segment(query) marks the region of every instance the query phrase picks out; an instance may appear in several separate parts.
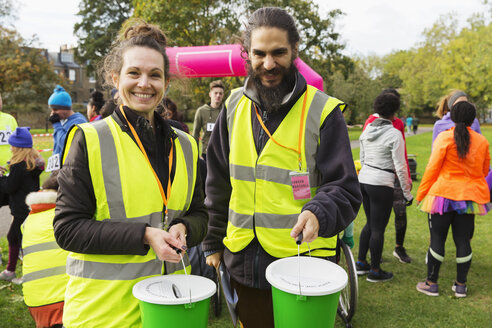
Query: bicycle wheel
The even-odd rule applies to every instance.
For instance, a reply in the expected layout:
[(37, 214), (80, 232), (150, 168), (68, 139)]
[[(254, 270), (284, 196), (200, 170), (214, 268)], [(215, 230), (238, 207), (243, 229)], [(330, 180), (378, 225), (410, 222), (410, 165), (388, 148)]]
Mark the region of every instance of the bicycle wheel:
[(216, 275), (215, 280), (214, 278), (217, 287), (216, 289), (216, 293), (213, 295), (212, 300), (212, 304), (214, 313), (216, 318), (220, 317), (222, 311), (221, 292), (222, 294), (220, 283), (218, 278)]
[(340, 240), (340, 252), (338, 264), (347, 271), (348, 277), (348, 281), (347, 285), (341, 292), (340, 296), (338, 309), (338, 313), (347, 325), (354, 315), (356, 310), (357, 305), (358, 291), (358, 281), (354, 259), (350, 249), (344, 242)]

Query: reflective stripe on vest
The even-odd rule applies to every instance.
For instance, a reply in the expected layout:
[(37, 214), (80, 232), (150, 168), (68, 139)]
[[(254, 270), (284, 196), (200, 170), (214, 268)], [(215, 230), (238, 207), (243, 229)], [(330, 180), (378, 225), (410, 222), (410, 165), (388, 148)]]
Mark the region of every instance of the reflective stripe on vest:
[[(283, 148), (268, 140), (258, 158), (252, 133), (251, 114), (251, 101), (242, 94), (242, 89), (235, 89), (226, 102), (230, 145), (229, 166), (232, 186), (227, 233), (224, 243), (233, 253), (244, 249), (255, 236), (254, 228), (258, 239), (263, 248), (273, 257), (285, 257), (297, 254), (297, 247), (289, 232), (295, 224), (303, 206), (310, 200), (293, 200), (290, 172), (298, 170), (297, 154), (291, 150)], [(337, 107), (344, 108), (344, 104), (336, 98), (332, 98), (308, 85), (307, 108), (304, 119), (305, 125), (301, 147), (302, 159), (302, 171), (308, 171), (312, 196), (316, 193), (322, 178), (316, 167), (316, 158), (320, 128), (328, 115)], [(303, 97), (302, 95), (283, 120), (273, 135), (280, 143), (293, 148), (297, 148), (302, 108)], [(332, 256), (336, 245), (336, 237), (328, 238), (319, 237), (310, 245), (311, 249), (319, 249), (312, 255), (321, 256)], [(307, 245), (303, 244), (300, 251), (307, 251)]]
[(68, 252), (60, 248), (55, 241), (53, 229), (53, 219), (55, 215), (55, 208), (44, 211), (30, 214), (26, 219), (23, 225), (23, 238), (22, 242), (24, 255), (23, 264), (23, 282), (22, 286), (25, 303), (31, 307), (41, 306), (60, 302), (64, 300), (66, 285), (69, 278), (66, 274), (66, 261)]
[[(145, 222), (156, 228), (163, 228), (163, 212), (164, 206), (157, 182), (141, 151), (133, 140), (112, 118), (108, 118), (88, 124), (82, 124), (71, 130), (67, 140), (71, 141), (77, 128), (82, 130), (86, 141), (89, 167), (96, 200), (96, 211), (94, 219), (99, 221), (108, 220), (112, 222)], [(127, 327), (141, 325), (137, 301), (131, 294), (131, 289), (135, 283), (148, 277), (163, 274), (163, 262), (158, 260), (151, 247), (146, 255), (107, 255), (71, 253), (67, 261), (67, 272), (70, 276), (64, 313), (64, 323), (68, 327), (102, 326), (107, 327)], [(174, 139), (175, 159), (175, 173), (168, 202), (168, 220), (180, 217), (189, 209), (196, 179), (196, 166), (198, 159), (198, 152), (195, 140), (187, 134), (175, 131), (178, 137)], [(120, 309), (117, 316), (108, 315), (107, 309), (101, 309), (101, 304), (116, 304), (125, 303), (124, 309)], [(83, 292), (84, 288), (95, 292)], [(85, 317), (80, 317), (81, 311)]]

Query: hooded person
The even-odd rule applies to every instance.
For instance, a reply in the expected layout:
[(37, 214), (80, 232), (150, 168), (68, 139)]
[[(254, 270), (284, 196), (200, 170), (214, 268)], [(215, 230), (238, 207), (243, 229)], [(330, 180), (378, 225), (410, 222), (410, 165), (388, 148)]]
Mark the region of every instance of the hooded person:
[[(400, 106), (400, 99), (392, 93), (381, 93), (374, 101), (374, 112), (380, 116), (367, 126), (360, 136), (360, 160), (362, 168), (359, 173), (359, 180), (363, 198), (363, 207), (368, 221), (361, 231), (358, 258), (356, 265), (358, 275), (368, 274), (367, 281), (372, 282), (378, 282), (387, 281), (393, 279), (393, 273), (381, 270), (380, 265), (384, 242), (384, 233), (392, 210), (395, 181), (398, 180), (402, 189), (404, 198), (407, 206), (411, 205), (413, 198), (411, 192), (411, 181), (405, 158), (405, 142), (401, 132), (393, 126), (392, 121)], [(369, 264), (366, 259), (368, 251), (370, 251), (371, 263)]]
[(81, 114), (72, 110), (72, 99), (62, 86), (57, 85), (54, 90), (53, 94), (49, 97), (48, 104), (51, 111), (49, 118), (49, 121), (53, 124), (54, 134), (54, 139), (53, 154), (49, 161), (53, 165), (47, 165), (50, 170), (50, 166), (55, 169), (59, 169), (60, 165), (59, 157), (62, 152), (67, 134), (70, 129), (73, 125), (85, 123), (87, 122), (86, 118)]

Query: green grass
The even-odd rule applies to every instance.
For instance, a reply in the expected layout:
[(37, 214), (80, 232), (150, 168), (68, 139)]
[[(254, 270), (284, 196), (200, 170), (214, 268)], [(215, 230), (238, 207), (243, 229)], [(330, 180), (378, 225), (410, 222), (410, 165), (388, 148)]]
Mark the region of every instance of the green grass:
[(358, 127), (352, 127), (348, 129), (349, 138), (351, 141), (359, 139), (360, 135), (362, 132), (362, 128)]
[[(391, 282), (375, 284), (367, 282), (364, 277), (359, 278), (359, 305), (352, 323), (356, 327), (491, 327), (492, 313), (490, 309), (492, 302), (492, 280), (489, 275), (492, 270), (492, 262), (488, 257), (492, 248), (492, 213), (483, 217), (476, 216), (475, 233), (472, 241), (473, 261), (468, 277), (468, 297), (464, 299), (456, 299), (450, 288), (456, 276), (455, 249), (451, 233), (448, 237), (445, 260), (441, 268), (439, 281), (441, 297), (429, 297), (414, 290), (416, 283), (426, 278), (426, 267), (424, 260), (429, 241), (429, 234), (427, 224), (427, 215), (417, 210), (416, 206), (412, 205), (407, 209), (408, 222), (405, 246), (413, 261), (409, 264), (401, 264), (392, 255), (395, 241), (394, 220), (390, 219), (385, 236), (382, 269), (394, 272), (395, 277)], [(26, 328), (34, 325), (26, 307), (22, 301), (20, 287), (7, 282), (0, 282), (0, 327)], [(417, 155), (417, 170), (419, 180), (415, 181), (412, 192), (415, 195), (429, 157), (432, 134), (430, 132), (407, 138), (408, 153)], [(231, 323), (224, 303), (221, 317), (217, 318), (210, 314), (209, 327), (220, 328), (231, 327)], [(362, 206), (355, 223), (354, 236), (356, 243), (353, 253), (357, 256), (359, 234), (366, 221)], [(4, 270), (8, 247), (5, 237), (0, 239), (0, 245), (3, 250)], [(492, 127), (483, 126), (482, 131), (488, 140), (492, 140)], [(355, 160), (359, 157), (359, 149), (354, 149)], [(336, 327), (344, 327), (341, 321), (337, 319)], [(354, 135), (361, 131), (351, 130)], [(16, 272), (20, 274), (21, 264)]]

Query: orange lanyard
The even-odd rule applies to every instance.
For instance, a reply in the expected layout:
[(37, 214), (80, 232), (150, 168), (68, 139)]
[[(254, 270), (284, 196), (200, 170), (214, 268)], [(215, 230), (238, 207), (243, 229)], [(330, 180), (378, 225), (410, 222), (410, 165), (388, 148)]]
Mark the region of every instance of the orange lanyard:
[(123, 109), (123, 105), (120, 105), (120, 109), (128, 124), (133, 135), (149, 166), (155, 178), (157, 183), (165, 206), (166, 206), (165, 212), (167, 215), (167, 206), (171, 191), (171, 174), (173, 158), (173, 142), (171, 142), (171, 148), (169, 158), (169, 172), (168, 179), (167, 194), (167, 198), (164, 192), (163, 187), (156, 173), (151, 164), (144, 148), (135, 130), (131, 124), (128, 120), (125, 113)]
[(253, 102), (256, 113), (257, 118), (259, 122), (263, 129), (267, 134), (272, 141), (279, 146), (293, 151), (297, 153), (298, 155), (299, 166), (299, 170), (301, 170), (302, 159), (301, 144), (304, 126), (304, 117), (308, 90), (306, 88), (306, 91), (304, 95), (302, 111), (299, 130), (298, 148), (296, 149), (281, 144), (275, 140), (267, 128), (264, 124), (259, 114), (258, 109), (255, 103), (254, 104)]

